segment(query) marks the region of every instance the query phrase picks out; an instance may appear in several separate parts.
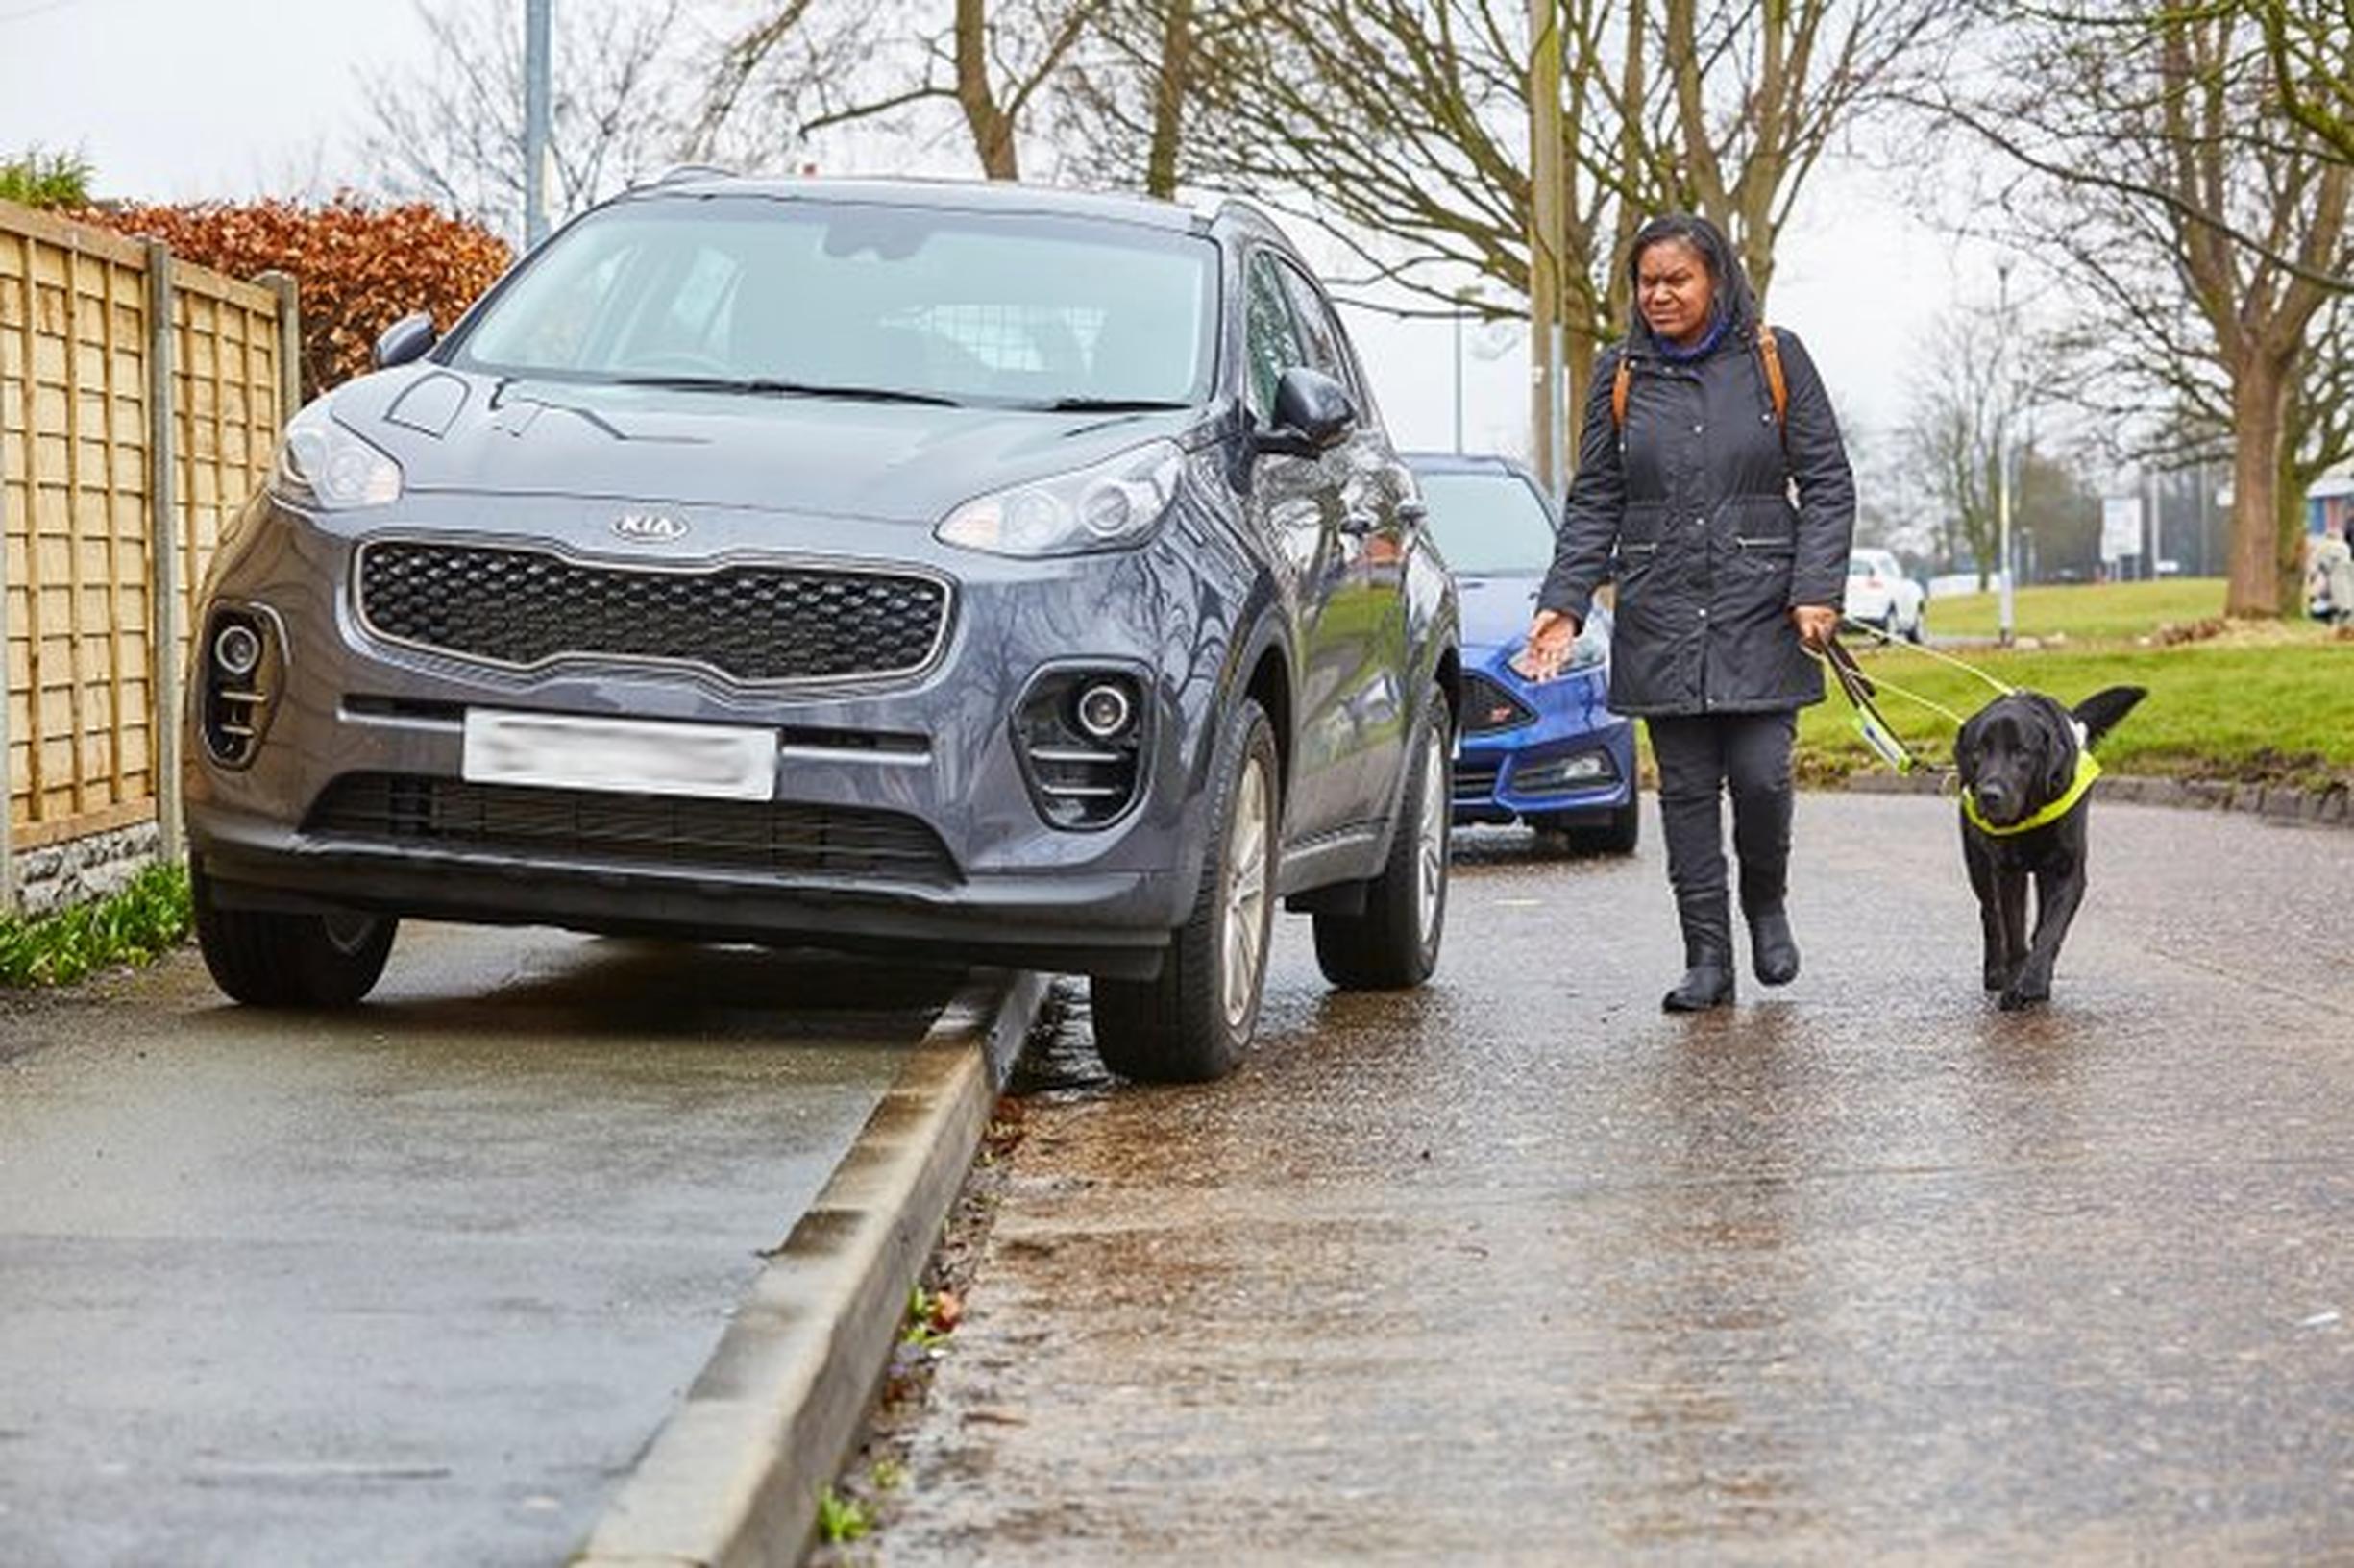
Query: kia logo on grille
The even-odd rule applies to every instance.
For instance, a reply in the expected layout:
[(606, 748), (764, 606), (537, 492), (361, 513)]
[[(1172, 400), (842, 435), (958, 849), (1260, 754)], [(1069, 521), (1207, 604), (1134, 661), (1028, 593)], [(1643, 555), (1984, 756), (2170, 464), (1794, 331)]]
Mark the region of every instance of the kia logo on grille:
[(625, 539), (662, 543), (674, 542), (682, 538), (690, 531), (687, 523), (674, 516), (656, 513), (633, 513), (622, 515), (613, 523), (613, 530)]

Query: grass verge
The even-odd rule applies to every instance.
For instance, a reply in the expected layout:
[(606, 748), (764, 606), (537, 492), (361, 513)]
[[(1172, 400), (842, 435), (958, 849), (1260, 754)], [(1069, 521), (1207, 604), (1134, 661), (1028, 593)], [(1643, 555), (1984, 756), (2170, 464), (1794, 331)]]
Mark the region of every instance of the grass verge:
[[(2129, 640), (2151, 633), (2162, 625), (2194, 623), (2221, 615), (2228, 586), (2223, 578), (2169, 578), (2150, 581), (2087, 585), (2023, 586), (2015, 596), (2015, 629), (2021, 637), (2063, 636), (2071, 640)], [(1930, 600), (1926, 617), (1930, 632), (1943, 637), (1997, 637), (1999, 618), (1998, 598), (1993, 593), (1944, 596)]]
[(150, 866), (113, 895), (34, 919), (0, 915), (0, 989), (71, 984), (99, 969), (120, 964), (144, 964), (176, 946), (187, 936), (192, 920), (188, 876), (184, 865)]
[[(2100, 747), (2103, 766), (2121, 773), (2286, 784), (2314, 789), (2354, 783), (2354, 643), (2266, 627), (2244, 641), (2228, 637), (2170, 648), (2115, 646), (2036, 651), (1972, 649), (1968, 658), (1997, 678), (2073, 703), (2105, 686), (2143, 685), (2150, 694)], [(1802, 713), (1798, 750), (1799, 777), (1808, 783), (1832, 783), (1880, 766), (1857, 735), (1847, 703), (1834, 690), (1829, 700)], [(1981, 681), (1920, 653), (1894, 649), (1864, 655), (1867, 670), (1967, 716), (1994, 695)], [(1899, 733), (1925, 759), (1949, 762), (1955, 724), (1900, 696), (1887, 695), (1882, 709)]]

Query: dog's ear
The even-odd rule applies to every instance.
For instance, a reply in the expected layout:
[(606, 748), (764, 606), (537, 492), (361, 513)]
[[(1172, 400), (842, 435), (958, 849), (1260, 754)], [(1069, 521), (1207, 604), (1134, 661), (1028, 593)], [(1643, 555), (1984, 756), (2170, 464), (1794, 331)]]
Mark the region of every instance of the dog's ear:
[(2065, 795), (2076, 777), (2078, 749), (2072, 714), (2055, 700), (2047, 700), (2040, 706), (2038, 735), (2044, 753), (2046, 800), (2055, 800)]
[(1960, 782), (1967, 785), (1974, 782), (1977, 758), (1987, 710), (1981, 709), (1962, 723), (1956, 733), (1952, 747), (1953, 765)]
[(2147, 695), (2146, 689), (2135, 686), (2118, 686), (2103, 690), (2076, 704), (2072, 716), (2085, 727), (2088, 747), (2096, 745)]

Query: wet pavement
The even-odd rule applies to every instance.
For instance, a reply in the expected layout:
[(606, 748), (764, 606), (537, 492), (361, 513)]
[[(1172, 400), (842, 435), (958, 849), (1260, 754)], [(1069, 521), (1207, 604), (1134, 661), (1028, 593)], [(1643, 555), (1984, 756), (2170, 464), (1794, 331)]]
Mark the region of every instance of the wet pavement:
[(712, 1351), (742, 1290), (833, 1169), (957, 979), (763, 953), (410, 925), (372, 1005), (341, 1017), (262, 1016), (223, 1005), (192, 952), (63, 997), (6, 999), (0, 1017), (0, 1564), (554, 1564), (577, 1548), (601, 1505)]
[[(1283, 922), (1261, 1046), (1234, 1079), (1207, 1089), (1071, 1088), (1039, 1096), (878, 1556), (883, 1562), (2354, 1561), (2354, 834), (2107, 804), (2095, 817), (2091, 890), (2046, 1013), (2002, 1016), (1977, 989), (1976, 922), (1948, 802), (1813, 796), (1801, 800), (1795, 916), (1808, 967), (1797, 985), (1693, 1021), (1656, 1012), (1678, 954), (1655, 833), (1635, 862), (1538, 860), (1526, 834), (1486, 831), (1465, 839), (1441, 974), (1411, 996), (1341, 996), (1322, 986), (1301, 921)], [(1081, 1031), (1046, 1070), (1087, 1078)]]

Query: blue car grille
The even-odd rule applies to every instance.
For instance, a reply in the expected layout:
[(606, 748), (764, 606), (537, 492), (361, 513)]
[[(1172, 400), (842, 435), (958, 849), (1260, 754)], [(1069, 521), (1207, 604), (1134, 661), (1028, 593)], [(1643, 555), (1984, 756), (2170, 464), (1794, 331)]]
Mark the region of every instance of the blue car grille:
[(1502, 761), (1496, 758), (1460, 758), (1456, 762), (1453, 776), (1453, 795), (1457, 800), (1485, 800), (1493, 797), (1502, 769)]
[(586, 564), (542, 550), (406, 541), (374, 541), (361, 551), (356, 587), (362, 618), (372, 631), (394, 641), (509, 666), (531, 667), (572, 654), (699, 665), (746, 681), (836, 680), (914, 674), (929, 663), (940, 646), (947, 610), (947, 587), (925, 576), (870, 571), (756, 565), (661, 571)]
[(1465, 675), (1463, 683), (1463, 732), (1473, 736), (1517, 727), (1533, 722), (1536, 716), (1534, 711), (1494, 681), (1476, 674)]
[(866, 808), (659, 796), (536, 787), (477, 784), (444, 776), (371, 773), (340, 776), (319, 798), (306, 821), (305, 831), (392, 845), (486, 850), (543, 860), (621, 863), (678, 870), (706, 870), (946, 884), (958, 879), (947, 851), (926, 822), (901, 813)]

